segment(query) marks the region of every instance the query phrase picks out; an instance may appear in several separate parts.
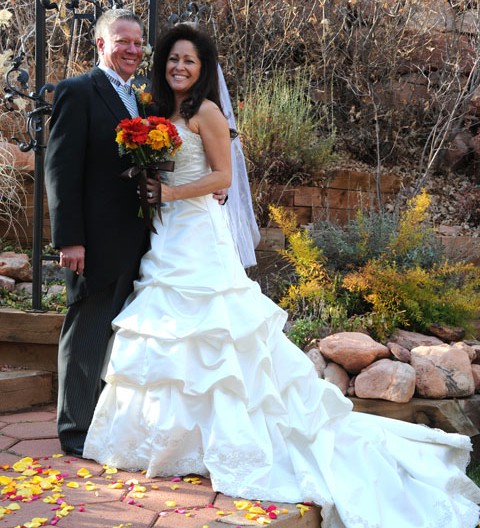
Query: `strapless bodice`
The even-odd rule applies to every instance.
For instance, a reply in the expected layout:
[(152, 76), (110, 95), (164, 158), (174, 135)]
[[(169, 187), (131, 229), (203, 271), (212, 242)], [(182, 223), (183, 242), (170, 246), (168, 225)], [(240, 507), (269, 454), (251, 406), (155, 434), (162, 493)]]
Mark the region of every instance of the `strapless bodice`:
[(174, 154), (175, 168), (173, 173), (168, 174), (168, 179), (171, 185), (177, 185), (193, 181), (211, 172), (203, 146), (201, 136), (191, 131), (185, 123), (174, 123), (183, 141), (181, 148)]

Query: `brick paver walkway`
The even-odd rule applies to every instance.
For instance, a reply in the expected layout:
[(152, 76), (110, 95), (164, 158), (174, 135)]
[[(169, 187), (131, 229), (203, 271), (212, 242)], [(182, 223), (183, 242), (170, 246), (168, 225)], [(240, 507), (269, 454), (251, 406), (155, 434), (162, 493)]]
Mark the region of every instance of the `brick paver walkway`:
[[(0, 416), (0, 527), (5, 528), (48, 526), (54, 525), (66, 528), (218, 528), (260, 526), (269, 521), (274, 528), (318, 528), (320, 524), (320, 514), (318, 508), (312, 507), (301, 516), (302, 509), (294, 504), (275, 504), (278, 512), (277, 519), (270, 519), (267, 514), (255, 519), (246, 518), (246, 510), (237, 510), (233, 499), (213, 491), (209, 480), (202, 478), (179, 479), (163, 478), (148, 479), (141, 473), (116, 472), (90, 461), (62, 455), (55, 428), (55, 407), (49, 406), (39, 409)], [(24, 467), (13, 466), (25, 457), (32, 457), (34, 462), (26, 462)], [(265, 511), (272, 503), (259, 503)], [(27, 466), (34, 467), (33, 471), (29, 471)], [(24, 474), (19, 473), (23, 469), (28, 469)]]

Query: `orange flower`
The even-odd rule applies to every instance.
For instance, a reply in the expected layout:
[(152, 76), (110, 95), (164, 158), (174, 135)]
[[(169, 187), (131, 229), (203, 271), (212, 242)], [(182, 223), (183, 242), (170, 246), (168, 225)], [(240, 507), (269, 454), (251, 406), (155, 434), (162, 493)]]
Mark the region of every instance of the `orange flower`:
[(139, 89), (136, 93), (138, 103), (143, 106), (149, 106), (153, 102), (151, 93), (140, 90)]

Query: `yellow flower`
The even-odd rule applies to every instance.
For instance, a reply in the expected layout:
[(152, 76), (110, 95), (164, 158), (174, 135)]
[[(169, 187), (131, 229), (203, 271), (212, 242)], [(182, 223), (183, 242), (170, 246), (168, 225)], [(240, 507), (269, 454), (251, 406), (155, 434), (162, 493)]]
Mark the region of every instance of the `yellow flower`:
[(155, 150), (160, 150), (171, 145), (167, 127), (158, 124), (157, 128), (149, 132), (146, 142), (149, 145)]

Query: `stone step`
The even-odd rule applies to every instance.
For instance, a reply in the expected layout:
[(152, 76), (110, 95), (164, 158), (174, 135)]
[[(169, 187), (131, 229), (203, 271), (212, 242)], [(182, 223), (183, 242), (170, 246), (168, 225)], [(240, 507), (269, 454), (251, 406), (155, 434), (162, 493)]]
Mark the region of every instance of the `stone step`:
[(39, 370), (25, 370), (16, 369), (0, 372), (0, 412), (2, 413), (20, 410), (29, 408), (34, 405), (51, 403), (53, 399), (52, 373)]

